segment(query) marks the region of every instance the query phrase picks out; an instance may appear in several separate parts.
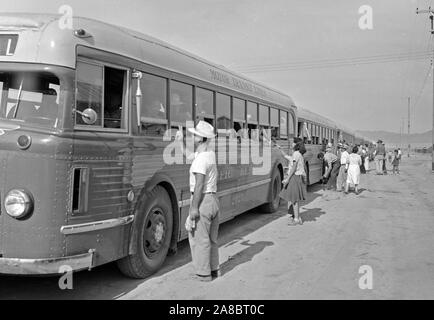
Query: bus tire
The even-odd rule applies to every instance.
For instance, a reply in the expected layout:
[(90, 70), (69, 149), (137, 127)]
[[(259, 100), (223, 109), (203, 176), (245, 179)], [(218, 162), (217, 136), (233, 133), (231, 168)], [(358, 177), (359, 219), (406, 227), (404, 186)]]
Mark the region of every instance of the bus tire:
[(265, 213), (273, 213), (277, 211), (280, 205), (280, 193), (282, 186), (282, 181), (280, 173), (278, 168), (275, 168), (271, 179), (270, 190), (270, 198), (269, 198), (271, 201), (261, 206), (261, 210)]
[(132, 278), (145, 278), (159, 270), (166, 258), (169, 248), (171, 239), (173, 224), (173, 213), (171, 200), (165, 189), (161, 186), (157, 186), (148, 194), (144, 195), (140, 201), (136, 220), (137, 234), (136, 253), (130, 255), (122, 259), (117, 262), (120, 271), (125, 275)]

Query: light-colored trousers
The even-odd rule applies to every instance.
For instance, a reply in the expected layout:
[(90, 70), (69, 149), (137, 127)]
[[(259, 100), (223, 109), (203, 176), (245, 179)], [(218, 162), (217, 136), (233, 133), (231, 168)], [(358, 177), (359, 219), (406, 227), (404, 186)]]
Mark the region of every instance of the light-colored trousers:
[(383, 164), (384, 156), (382, 155), (377, 155), (375, 156), (376, 172), (378, 174), (382, 174), (383, 172)]
[(339, 170), (339, 174), (338, 174), (336, 187), (337, 191), (341, 191), (343, 187), (345, 187), (346, 182), (347, 178), (347, 173), (345, 173), (345, 171), (346, 165), (342, 164), (341, 165)]
[(189, 240), (193, 264), (198, 275), (207, 276), (211, 274), (211, 271), (217, 271), (219, 267), (218, 236), (219, 220), (219, 202), (216, 194), (205, 194), (199, 208), (200, 217), (196, 221), (196, 228), (191, 232), (189, 232)]

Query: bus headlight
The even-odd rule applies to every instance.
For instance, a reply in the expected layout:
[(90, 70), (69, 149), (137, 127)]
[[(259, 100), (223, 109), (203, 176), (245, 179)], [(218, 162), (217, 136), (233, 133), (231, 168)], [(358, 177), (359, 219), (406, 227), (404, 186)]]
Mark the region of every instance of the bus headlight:
[(14, 189), (9, 191), (5, 198), (5, 202), (4, 203), (7, 214), (14, 218), (19, 219), (23, 218), (32, 212), (33, 208), (33, 200), (30, 194), (23, 190)]

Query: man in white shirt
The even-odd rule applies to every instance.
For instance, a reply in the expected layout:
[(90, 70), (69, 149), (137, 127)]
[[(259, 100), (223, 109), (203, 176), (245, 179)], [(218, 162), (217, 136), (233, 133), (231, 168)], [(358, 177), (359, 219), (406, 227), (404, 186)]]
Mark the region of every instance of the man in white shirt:
[(336, 190), (340, 192), (341, 191), (342, 191), (344, 186), (345, 186), (347, 178), (347, 172), (349, 160), (349, 154), (347, 151), (348, 146), (345, 144), (339, 144), (338, 147), (341, 151), (340, 162), (340, 166), (339, 173), (337, 179), (337, 183)]
[(195, 128), (190, 128), (189, 131), (194, 134), (194, 141), (196, 149), (189, 173), (190, 173), (189, 182), (191, 195), (191, 203), (187, 223), (193, 264), (196, 270), (197, 279), (201, 281), (209, 281), (218, 276), (219, 266), (219, 258), (217, 238), (218, 238), (219, 216), (219, 203), (217, 195), (217, 180), (218, 174), (217, 169), (215, 152), (210, 145), (210, 139), (215, 137), (213, 126), (204, 121), (200, 121)]

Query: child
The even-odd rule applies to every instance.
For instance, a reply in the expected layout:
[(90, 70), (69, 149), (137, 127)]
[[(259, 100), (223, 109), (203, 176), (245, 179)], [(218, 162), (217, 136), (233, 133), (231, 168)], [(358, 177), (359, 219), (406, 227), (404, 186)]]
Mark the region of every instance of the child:
[(400, 174), (399, 172), (399, 168), (400, 156), (398, 150), (394, 150), (394, 154), (392, 162), (393, 168), (393, 174), (398, 173), (396, 174)]
[[(302, 224), (302, 220), (300, 216), (299, 202), (305, 200), (306, 200), (306, 173), (304, 167), (303, 155), (306, 151), (303, 142), (297, 142), (293, 148), (294, 152), (291, 158), (281, 150), (282, 154), (291, 162), (289, 172), (283, 183), (283, 188), (280, 193), (280, 197), (288, 202), (288, 213), (291, 215), (289, 225), (293, 225)], [(291, 206), (293, 207), (294, 217), (289, 213)]]

